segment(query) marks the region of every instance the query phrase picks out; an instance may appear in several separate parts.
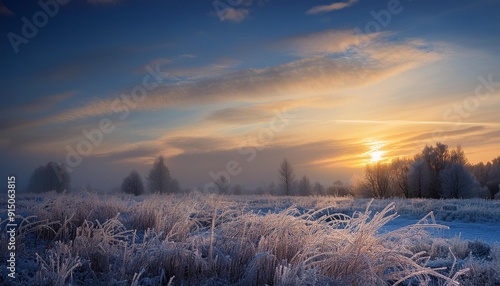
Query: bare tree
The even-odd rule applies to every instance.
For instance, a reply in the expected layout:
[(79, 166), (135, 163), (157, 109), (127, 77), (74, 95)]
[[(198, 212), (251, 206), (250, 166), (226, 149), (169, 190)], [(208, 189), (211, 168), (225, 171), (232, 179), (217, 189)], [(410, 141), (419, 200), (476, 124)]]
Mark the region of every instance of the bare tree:
[(293, 167), (288, 161), (286, 157), (281, 164), (279, 172), (279, 179), (284, 189), (285, 193), (287, 196), (291, 195), (294, 182), (295, 178)]
[(312, 195), (311, 194), (312, 187), (308, 177), (304, 175), (299, 182), (298, 187), (299, 191), (299, 195), (304, 196)]
[(391, 188), (391, 171), (389, 165), (378, 162), (379, 163), (368, 165), (366, 166), (364, 178), (367, 184), (370, 188), (373, 193), (373, 196), (377, 198), (383, 198), (388, 197), (392, 195)]
[(398, 196), (403, 196), (408, 199), (409, 195), (408, 174), (411, 163), (411, 160), (405, 158), (401, 159), (397, 158), (391, 162), (391, 166), (392, 182), (393, 186), (392, 188)]
[(133, 194), (136, 196), (140, 195), (144, 193), (144, 185), (142, 179), (142, 178), (138, 172), (134, 170), (123, 180), (121, 187), (121, 191), (128, 194)]
[(152, 168), (149, 173), (148, 178), (148, 187), (150, 192), (153, 193), (159, 192), (160, 193), (170, 193), (171, 191), (170, 186), (171, 188), (171, 180), (170, 173), (164, 162), (163, 156), (159, 156), (154, 163)]

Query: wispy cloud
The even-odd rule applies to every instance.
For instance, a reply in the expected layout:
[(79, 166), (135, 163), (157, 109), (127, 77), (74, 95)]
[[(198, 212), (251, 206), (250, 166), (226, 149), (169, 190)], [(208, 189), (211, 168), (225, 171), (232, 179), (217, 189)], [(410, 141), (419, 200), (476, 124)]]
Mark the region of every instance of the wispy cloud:
[(241, 22), (246, 18), (249, 16), (249, 10), (244, 8), (236, 8), (228, 7), (223, 10), (219, 13), (220, 22), (227, 21), (238, 23)]
[(325, 13), (337, 10), (340, 10), (351, 6), (357, 2), (359, 1), (357, 0), (350, 0), (346, 2), (337, 2), (327, 5), (321, 5), (312, 7), (312, 8), (305, 13), (309, 14), (316, 14)]
[(234, 124), (245, 124), (262, 122), (269, 121), (273, 116), (273, 112), (266, 111), (261, 108), (254, 106), (248, 107), (234, 107), (222, 109), (216, 111), (207, 116), (207, 120), (221, 123)]
[[(169, 71), (176, 76), (186, 76), (190, 80), (165, 84), (149, 94), (147, 100), (138, 104), (135, 110), (155, 110), (169, 108), (181, 108), (235, 101), (248, 102), (256, 102), (263, 99), (270, 100), (289, 99), (314, 96), (338, 92), (344, 89), (368, 85), (402, 72), (439, 59), (439, 54), (429, 49), (421, 49), (411, 43), (387, 44), (367, 45), (362, 51), (358, 51), (359, 58), (351, 56), (347, 57), (316, 57), (306, 58), (271, 67), (259, 69), (247, 69), (227, 72), (227, 66), (215, 68), (220, 74), (215, 73), (213, 69), (196, 71), (176, 70)], [(45, 124), (64, 121), (68, 121), (112, 113), (111, 104), (115, 98), (92, 101), (84, 106), (66, 110), (42, 120), (38, 120), (36, 124)], [(393, 50), (397, 52), (396, 56), (387, 54), (387, 50)], [(206, 78), (207, 73), (212, 76)]]
[(186, 58), (191, 59), (196, 58), (196, 55), (190, 54), (183, 54), (178, 57), (182, 58)]
[[(59, 103), (74, 96), (77, 91), (69, 91), (67, 92), (40, 97), (32, 99), (19, 105), (14, 108), (5, 108), (0, 110), (0, 130), (1, 130), (7, 133), (7, 130), (11, 130), (27, 128), (39, 125), (38, 120), (33, 120), (33, 115), (38, 115), (42, 112), (47, 111), (54, 107)], [(21, 112), (29, 116), (23, 116), (22, 118), (17, 115)]]
[(41, 97), (31, 100), (22, 105), (18, 107), (20, 111), (28, 113), (35, 113), (44, 111), (49, 109), (58, 103), (74, 96), (77, 93), (74, 91), (67, 92)]
[(279, 49), (290, 50), (294, 53), (304, 56), (320, 55), (344, 52), (353, 47), (366, 44), (375, 39), (380, 37), (383, 34), (375, 33), (366, 35), (362, 34), (358, 34), (353, 30), (332, 30), (310, 33), (294, 36), (280, 40), (275, 44)]
[(301, 98), (280, 100), (264, 103), (257, 103), (253, 105), (246, 104), (245, 106), (236, 106), (215, 110), (205, 117), (204, 120), (216, 123), (231, 125), (243, 126), (247, 124), (252, 124), (267, 123), (279, 113), (285, 111), (285, 113), (294, 112), (298, 109), (302, 108), (330, 108), (334, 106), (339, 106), (349, 101), (345, 98), (339, 97), (333, 101), (327, 96), (319, 95), (321, 96), (310, 96)]
[(236, 60), (228, 58), (220, 58), (213, 63), (208, 65), (195, 67), (174, 68), (162, 69), (164, 72), (164, 74), (168, 74), (168, 76), (171, 80), (174, 79), (180, 81), (188, 81), (199, 80), (204, 78), (208, 78), (219, 77), (227, 74), (231, 72), (233, 68), (234, 68), (240, 64), (240, 62)]

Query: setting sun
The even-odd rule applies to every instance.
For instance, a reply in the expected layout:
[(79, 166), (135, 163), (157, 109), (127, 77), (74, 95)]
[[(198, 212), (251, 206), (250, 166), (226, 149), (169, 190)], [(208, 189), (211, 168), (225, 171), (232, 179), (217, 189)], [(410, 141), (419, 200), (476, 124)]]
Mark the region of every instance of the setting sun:
[(375, 163), (383, 159), (382, 158), (382, 157), (384, 153), (383, 151), (375, 151), (370, 153), (371, 158), (370, 162), (373, 163)]

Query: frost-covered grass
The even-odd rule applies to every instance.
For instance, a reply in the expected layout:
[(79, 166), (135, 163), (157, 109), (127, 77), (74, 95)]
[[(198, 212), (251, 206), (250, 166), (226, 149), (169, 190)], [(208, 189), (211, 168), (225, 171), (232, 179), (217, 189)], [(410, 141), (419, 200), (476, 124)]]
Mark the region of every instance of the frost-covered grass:
[[(165, 196), (153, 195), (140, 197), (124, 196), (108, 196), (86, 193), (59, 195), (52, 194), (19, 196), (17, 203), (20, 227), (17, 236), (17, 278), (9, 281), (5, 267), (1, 269), (0, 284), (28, 285), (294, 285), (460, 285), (500, 285), (500, 244), (489, 245), (480, 241), (467, 241), (457, 238), (445, 239), (429, 235), (428, 230), (446, 228), (434, 220), (500, 223), (500, 202), (480, 200), (367, 200), (347, 198), (312, 197), (232, 196), (203, 195), (198, 193)], [(380, 230), (399, 215), (419, 219), (418, 223), (388, 232)], [(0, 255), (3, 262), (7, 257), (5, 223), (3, 212)]]

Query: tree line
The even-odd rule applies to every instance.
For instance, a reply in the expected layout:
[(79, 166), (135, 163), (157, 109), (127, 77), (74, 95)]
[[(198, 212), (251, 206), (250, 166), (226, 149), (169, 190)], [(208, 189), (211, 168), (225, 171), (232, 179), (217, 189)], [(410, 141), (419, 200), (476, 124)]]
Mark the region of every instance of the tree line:
[(422, 151), (411, 158), (397, 158), (387, 163), (378, 163), (367, 165), (363, 178), (353, 186), (353, 193), (358, 196), (383, 198), (388, 197), (423, 198), (484, 198), (493, 199), (499, 191), (500, 177), (500, 157), (495, 158), (491, 162), (474, 164), (469, 163), (461, 146), (451, 149), (446, 145), (438, 142), (435, 146), (425, 146)]
[[(297, 180), (292, 164), (285, 158), (281, 163), (278, 172), (278, 186), (273, 182), (267, 187), (259, 187), (252, 191), (244, 190), (242, 186), (238, 184), (231, 186), (228, 179), (223, 176), (214, 181), (218, 194), (243, 194), (298, 195), (302, 196), (315, 195), (350, 196), (384, 198), (393, 197), (416, 198), (490, 198), (500, 197), (500, 156), (487, 163), (470, 164), (460, 146), (452, 150), (446, 145), (438, 142), (433, 146), (425, 146), (422, 151), (412, 157), (394, 159), (389, 162), (379, 162), (366, 165), (363, 176), (349, 185), (337, 180), (330, 186), (326, 187), (319, 182), (312, 183), (308, 176), (304, 175)], [(179, 183), (176, 179), (172, 178), (163, 157), (159, 156), (155, 161), (146, 179), (147, 186), (145, 187), (143, 178), (135, 169), (123, 180), (120, 190), (125, 193), (139, 195), (146, 193), (146, 188), (149, 193), (177, 193), (181, 191)], [(49, 161), (47, 165), (38, 167), (31, 176), (28, 187), (28, 191), (38, 193), (54, 190), (59, 193), (70, 190), (70, 176), (64, 165)]]
[(337, 180), (326, 192), (324, 187), (318, 182), (311, 185), (307, 175), (296, 181), (292, 165), (286, 159), (283, 160), (279, 169), (278, 177), (283, 195), (329, 195), (383, 198), (393, 197), (414, 198), (483, 198), (492, 199), (500, 195), (499, 191), (500, 185), (500, 156), (487, 163), (470, 164), (460, 146), (452, 150), (446, 145), (438, 142), (435, 146), (427, 146), (419, 153), (410, 158), (397, 158), (387, 162), (379, 162), (366, 165), (363, 176), (348, 186)]

